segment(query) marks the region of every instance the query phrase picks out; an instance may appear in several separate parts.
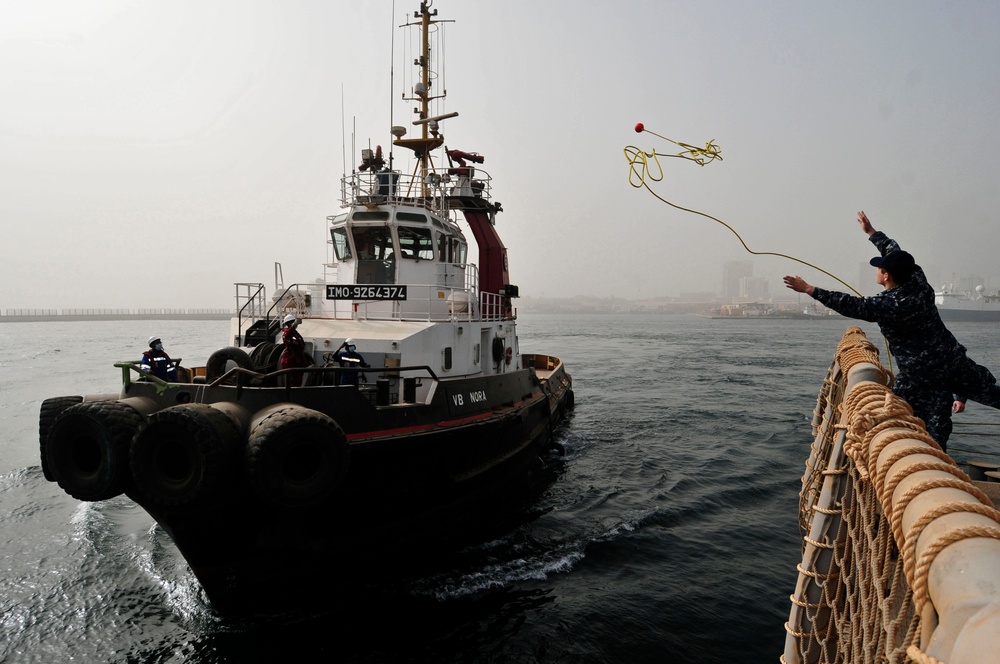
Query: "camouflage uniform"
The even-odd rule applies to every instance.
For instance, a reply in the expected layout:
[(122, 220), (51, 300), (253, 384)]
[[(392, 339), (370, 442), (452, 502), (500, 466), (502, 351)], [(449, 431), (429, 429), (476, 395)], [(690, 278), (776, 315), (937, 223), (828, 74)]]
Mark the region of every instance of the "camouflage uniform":
[[(915, 415), (924, 420), (928, 432), (944, 449), (952, 429), (951, 410), (955, 394), (1000, 409), (1000, 387), (992, 373), (966, 356), (966, 350), (943, 324), (934, 301), (934, 291), (921, 268), (916, 265), (910, 279), (873, 297), (859, 297), (816, 287), (811, 297), (844, 316), (877, 323), (887, 341), (898, 368), (892, 391), (911, 405)], [(883, 256), (899, 249), (899, 245), (880, 231), (869, 237)]]

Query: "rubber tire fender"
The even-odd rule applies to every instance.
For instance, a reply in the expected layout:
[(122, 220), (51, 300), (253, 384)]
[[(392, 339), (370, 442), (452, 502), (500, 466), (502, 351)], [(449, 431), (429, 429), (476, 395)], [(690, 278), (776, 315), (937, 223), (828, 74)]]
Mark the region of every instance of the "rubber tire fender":
[(83, 501), (102, 501), (119, 495), (130, 487), (131, 479), (128, 461), (129, 449), (133, 436), (143, 422), (143, 416), (129, 405), (116, 401), (85, 402), (70, 406), (55, 418), (47, 435), (45, 451), (50, 471), (61, 488), (73, 497)]
[(280, 349), (276, 355), (273, 350), (279, 345), (272, 342), (262, 342), (256, 346), (250, 354), (254, 370), (263, 373), (268, 373), (276, 369), (278, 360), (280, 356)]
[(71, 406), (83, 402), (83, 396), (60, 396), (46, 399), (42, 402), (39, 413), (39, 434), (41, 466), (45, 479), (51, 482), (56, 481), (49, 464), (46, 449), (47, 437), (52, 424), (58, 415)]
[(227, 347), (215, 351), (209, 358), (206, 364), (206, 381), (211, 382), (217, 379), (226, 373), (228, 362), (233, 361), (238, 367), (249, 370), (254, 370), (254, 365), (253, 361), (247, 353), (241, 349), (236, 347)]
[(268, 342), (264, 341), (257, 344), (249, 354), (252, 362), (255, 368), (260, 366), (262, 356), (266, 356), (266, 352), (273, 346), (273, 342)]
[(150, 416), (136, 434), (130, 448), (130, 465), (135, 486), (151, 503), (165, 507), (181, 507), (208, 504), (232, 486), (234, 478), (238, 476), (238, 455), (242, 442), (242, 431), (235, 421), (221, 411), (206, 404), (173, 405)]
[(255, 493), (266, 502), (287, 507), (299, 507), (313, 505), (322, 501), (338, 488), (346, 475), (349, 463), (350, 451), (346, 436), (340, 426), (330, 417), (317, 411), (299, 406), (289, 405), (277, 409), (265, 416), (253, 427), (246, 446), (245, 459), (248, 482)]
[(278, 369), (280, 361), (280, 357), (284, 350), (284, 343), (279, 344), (275, 344), (268, 354), (267, 356), (266, 363), (269, 371), (274, 371)]

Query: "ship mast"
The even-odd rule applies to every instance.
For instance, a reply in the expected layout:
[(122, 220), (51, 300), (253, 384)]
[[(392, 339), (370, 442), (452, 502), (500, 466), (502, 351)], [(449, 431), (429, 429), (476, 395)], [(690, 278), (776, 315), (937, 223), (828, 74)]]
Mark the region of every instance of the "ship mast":
[(446, 92), (436, 96), (431, 93), (433, 82), (430, 75), (430, 26), (443, 21), (432, 19), (437, 16), (437, 10), (430, 10), (431, 1), (426, 0), (420, 4), (420, 10), (414, 13), (414, 18), (420, 19), (421, 39), (420, 55), (413, 63), (420, 68), (420, 81), (414, 85), (411, 98), (403, 94), (403, 101), (416, 101), (419, 105), (413, 109), (417, 118), (412, 122), (421, 128), (421, 137), (406, 139), (400, 137), (393, 141), (394, 145), (413, 150), (417, 159), (415, 174), (419, 174), (419, 179), (423, 196), (428, 197), (428, 185), (426, 176), (433, 168), (430, 158), (430, 152), (444, 144), (444, 136), (438, 131), (438, 121), (448, 118), (455, 117), (459, 114), (454, 112), (431, 117), (429, 114), (430, 102), (436, 99), (444, 99)]

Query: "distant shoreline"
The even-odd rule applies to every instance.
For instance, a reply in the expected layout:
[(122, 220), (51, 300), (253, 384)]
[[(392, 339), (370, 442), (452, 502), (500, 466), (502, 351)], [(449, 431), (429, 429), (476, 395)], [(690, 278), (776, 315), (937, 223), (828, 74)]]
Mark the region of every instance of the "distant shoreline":
[(236, 314), (231, 313), (145, 313), (113, 314), (46, 314), (0, 315), (0, 323), (35, 322), (63, 322), (96, 321), (141, 320), (229, 320)]

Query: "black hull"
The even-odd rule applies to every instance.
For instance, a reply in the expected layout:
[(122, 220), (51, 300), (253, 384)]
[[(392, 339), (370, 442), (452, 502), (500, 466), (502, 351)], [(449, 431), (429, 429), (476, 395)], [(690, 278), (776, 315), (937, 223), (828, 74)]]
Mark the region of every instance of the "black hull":
[[(285, 509), (269, 505), (246, 494), (232, 497), (214, 507), (190, 514), (161, 512), (154, 507), (145, 508), (168, 533), (190, 565), (214, 607), (222, 613), (271, 610), (288, 602), (294, 607), (318, 598), (313, 594), (319, 589), (326, 593), (352, 585), (352, 570), (406, 557), (428, 556), (474, 541), (484, 527), (513, 515), (544, 489), (548, 476), (541, 462), (551, 438), (547, 409), (540, 405), (492, 424), (435, 435), (425, 440), (400, 440), (397, 444), (439, 449), (453, 447), (460, 442), (519, 445), (516, 453), (465, 482), (431, 473), (420, 482), (410, 482), (409, 490), (392, 490), (392, 473), (371, 472), (369, 490), (344, 489), (323, 503), (309, 508)], [(528, 438), (510, 440), (524, 425), (533, 428)], [(414, 476), (423, 469), (413, 468)]]
[(963, 322), (1000, 322), (1000, 310), (994, 309), (958, 309), (940, 308), (938, 310), (942, 320), (952, 322), (958, 321)]
[[(175, 384), (163, 392), (150, 383), (127, 384), (122, 401), (94, 401), (90, 407), (112, 413), (116, 428), (128, 431), (120, 416), (132, 407), (145, 405), (154, 409), (138, 427), (131, 450), (131, 477), (124, 484), (124, 492), (152, 516), (177, 545), (215, 608), (224, 613), (272, 611), (284, 605), (298, 606), (348, 585), (360, 565), (378, 565), (380, 560), (411, 560), (473, 542), (524, 510), (555, 477), (545, 459), (554, 452), (553, 429), (573, 404), (570, 379), (560, 367), (541, 381), (532, 368), (491, 377), (442, 381), (431, 403), (376, 407), (354, 387), (256, 388)], [(280, 487), (265, 486), (248, 470), (253, 444), (246, 439), (246, 427), (231, 451), (215, 455), (213, 470), (190, 471), (192, 460), (146, 456), (143, 464), (163, 463), (167, 479), (184, 488), (183, 501), (174, 493), (150, 491), (149, 482), (157, 474), (137, 468), (135, 447), (164, 413), (179, 408), (200, 417), (206, 413), (221, 417), (219, 407), (266, 413), (279, 403), (336, 420), (346, 461), (343, 474), (319, 476), (336, 485), (313, 498), (289, 500)], [(183, 447), (191, 455), (207, 454), (198, 446), (206, 446), (197, 435), (180, 446), (174, 440), (160, 447), (162, 457)], [(50, 458), (56, 480), (68, 473), (65, 461), (44, 450), (43, 459)], [(59, 479), (65, 490), (86, 501), (110, 498), (112, 490), (89, 497), (71, 490)], [(220, 484), (216, 491), (191, 489), (196, 473), (200, 481)], [(63, 436), (64, 421), (54, 418), (54, 437)], [(301, 468), (294, 467), (287, 475), (293, 485)], [(109, 438), (125, 436), (109, 425)], [(43, 440), (52, 421), (43, 424)]]

